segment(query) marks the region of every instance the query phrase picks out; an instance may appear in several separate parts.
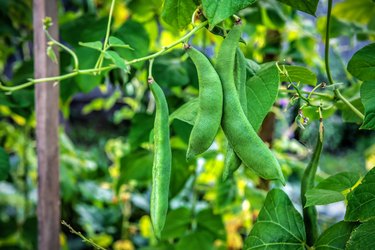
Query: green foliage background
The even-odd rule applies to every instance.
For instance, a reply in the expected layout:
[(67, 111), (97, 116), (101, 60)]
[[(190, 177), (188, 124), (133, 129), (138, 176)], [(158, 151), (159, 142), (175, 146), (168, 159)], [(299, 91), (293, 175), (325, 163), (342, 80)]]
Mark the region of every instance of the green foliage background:
[[(313, 107), (303, 107), (306, 125), (299, 120), (298, 111), (304, 100), (296, 98), (294, 89), (288, 87), (289, 78), (281, 71), (285, 69), (301, 91), (309, 92), (315, 86), (326, 79), (323, 57), (326, 1), (252, 0), (235, 1), (191, 0), (184, 1), (166, 0), (116, 0), (113, 17), (112, 34), (132, 48), (114, 48), (115, 55), (104, 61), (103, 66), (115, 63), (120, 68), (98, 75), (81, 75), (60, 82), (61, 129), (60, 134), (60, 175), (62, 219), (99, 245), (111, 249), (241, 249), (254, 243), (248, 233), (264, 235), (262, 224), (254, 224), (258, 215), (258, 221), (272, 221), (278, 224), (272, 213), (269, 217), (260, 211), (264, 204), (268, 208), (272, 199), (280, 203), (280, 214), (291, 214), (296, 223), (290, 230), (297, 233), (303, 226), (300, 214), (291, 206), (298, 207), (298, 192), (288, 191), (290, 199), (281, 191), (276, 189), (267, 194), (271, 188), (283, 188), (277, 183), (264, 182), (248, 169), (241, 167), (232, 180), (221, 182), (221, 176), (227, 143), (224, 134), (220, 131), (214, 146), (196, 161), (187, 162), (185, 158), (188, 140), (195, 116), (194, 99), (198, 93), (198, 80), (194, 64), (184, 53), (182, 45), (155, 59), (153, 72), (155, 80), (163, 87), (171, 113), (185, 104), (186, 109), (171, 115), (171, 140), (173, 157), (170, 193), (170, 209), (161, 242), (157, 242), (153, 235), (149, 215), (149, 203), (153, 146), (150, 135), (153, 127), (154, 105), (147, 86), (147, 62), (134, 63), (128, 73), (116, 54), (128, 61), (149, 55), (176, 41), (192, 28), (191, 20), (196, 7), (201, 5), (210, 24), (190, 38), (190, 44), (204, 52), (213, 62), (226, 31), (232, 24), (230, 18), (234, 13), (241, 17), (244, 25), (243, 43), (239, 46), (249, 60), (247, 93), (263, 93), (269, 82), (273, 82), (274, 96), (259, 95), (259, 102), (265, 106), (274, 104), (271, 110), (275, 118), (273, 149), (288, 180), (287, 190), (298, 185), (317, 136), (319, 115)], [(345, 235), (348, 249), (357, 249), (359, 242), (364, 242), (360, 230), (373, 234), (374, 224), (369, 221), (373, 216), (371, 203), (364, 211), (352, 211), (352, 205), (365, 202), (355, 193), (371, 189), (366, 185), (373, 183), (373, 171), (367, 174), (366, 181), (347, 196), (348, 191), (375, 165), (374, 105), (375, 33), (375, 5), (372, 0), (345, 1), (334, 4), (331, 28), (331, 68), (333, 77), (349, 102), (366, 115), (364, 122), (340, 101), (323, 112), (326, 140), (317, 178), (319, 182), (333, 174), (333, 180), (322, 182), (308, 194), (308, 205), (324, 205), (331, 202), (345, 200), (350, 201), (345, 219), (363, 223), (359, 226), (354, 222), (341, 222), (331, 214), (318, 218), (322, 231), (332, 225), (317, 241), (317, 249), (335, 236), (337, 227)], [(0, 92), (0, 249), (37, 249), (36, 210), (37, 167), (35, 147), (35, 126), (34, 91), (31, 87), (10, 94)], [(30, 0), (0, 0), (0, 59), (1, 81), (13, 87), (33, 77), (32, 30), (32, 4)], [(111, 1), (97, 0), (59, 2), (59, 20), (60, 40), (74, 50), (80, 60), (80, 70), (94, 67), (100, 52), (79, 44), (104, 40)], [(85, 249), (90, 248), (66, 228), (62, 226), (61, 235), (62, 249)], [(255, 96), (248, 99), (249, 113), (254, 115), (253, 126), (259, 127), (267, 110), (254, 105)], [(60, 74), (70, 73), (74, 64), (68, 53), (60, 51)], [(327, 87), (315, 101), (332, 105), (333, 89)], [(297, 238), (302, 250), (306, 236), (303, 231)], [(332, 185), (334, 181), (347, 184), (339, 187)], [(265, 64), (270, 61), (279, 61), (279, 68), (274, 64)], [(334, 175), (344, 171), (351, 171), (357, 174), (346, 173)], [(336, 247), (343, 247), (341, 242), (334, 243)], [(355, 51), (364, 47), (351, 58)], [(370, 240), (367, 246), (375, 245)]]

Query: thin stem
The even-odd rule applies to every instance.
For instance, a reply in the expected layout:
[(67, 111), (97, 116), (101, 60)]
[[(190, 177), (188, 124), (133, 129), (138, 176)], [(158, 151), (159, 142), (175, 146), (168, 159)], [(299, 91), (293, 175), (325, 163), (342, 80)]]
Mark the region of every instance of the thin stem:
[(333, 81), (330, 69), (329, 58), (330, 39), (330, 24), (332, 5), (332, 0), (328, 0), (328, 5), (327, 16), (326, 25), (325, 44), (325, 65), (328, 82), (330, 85), (334, 84), (334, 81)]
[(364, 120), (364, 115), (348, 101), (341, 93), (337, 88), (334, 92), (335, 92), (336, 96), (354, 112), (361, 120)]
[(153, 77), (152, 74), (152, 70), (154, 59), (152, 59), (149, 61), (149, 65), (148, 78), (152, 78)]
[(110, 9), (109, 17), (108, 21), (107, 26), (106, 34), (103, 47), (104, 51), (106, 49), (110, 33), (111, 27), (111, 22), (113, 14), (114, 7), (115, 3), (116, 0), (112, 0), (111, 6)]
[[(10, 87), (3, 85), (0, 81), (0, 90), (8, 91), (10, 92), (22, 89), (33, 85), (38, 83), (58, 81), (74, 77), (78, 75), (95, 74), (99, 71), (110, 70), (117, 68), (119, 68), (115, 65), (111, 65), (105, 67), (81, 70), (77, 70), (73, 72), (64, 75), (44, 78), (36, 79), (32, 79), (29, 81), (20, 85)], [(146, 61), (157, 57), (167, 52), (168, 50), (185, 41), (193, 35), (198, 31), (203, 28), (207, 25), (208, 21), (205, 21), (195, 27), (189, 32), (179, 39), (169, 45), (164, 47), (159, 51), (147, 56), (139, 58), (126, 62), (127, 65), (131, 65), (140, 62)]]
[[(332, 0), (328, 0), (328, 5), (327, 16), (326, 27), (325, 48), (325, 64), (326, 72), (329, 84), (332, 85), (334, 84), (331, 73), (330, 69), (329, 60), (329, 50), (330, 42), (329, 44), (330, 38), (330, 23), (332, 7)], [(362, 120), (364, 119), (364, 115), (355, 107), (341, 94), (340, 90), (335, 88), (334, 91), (336, 97), (341, 100), (345, 104)]]
[(206, 26), (208, 22), (209, 21), (205, 21), (195, 27), (189, 32), (179, 39), (169, 45), (164, 47), (159, 51), (147, 56), (135, 59), (127, 62), (128, 65), (144, 61), (152, 59), (157, 57), (165, 53), (170, 49), (181, 43), (182, 43), (187, 40), (194, 34), (199, 30)]
[(69, 48), (53, 38), (49, 33), (48, 30), (44, 30), (47, 37), (50, 40), (55, 44), (62, 48), (64, 50), (68, 52), (72, 57), (74, 61), (74, 70), (78, 70), (79, 66), (79, 61), (77, 55)]
[(103, 48), (97, 61), (95, 67), (97, 70), (97, 72), (100, 72), (99, 68), (101, 67), (103, 62), (104, 54), (109, 47), (108, 45), (108, 41), (110, 33), (111, 28), (111, 24), (113, 13), (115, 2), (117, 0), (112, 0), (110, 10), (107, 26), (106, 33), (103, 45)]
[(61, 220), (61, 224), (67, 227), (70, 231), (72, 233), (76, 235), (81, 238), (83, 242), (85, 242), (89, 244), (96, 249), (102, 250), (106, 250), (106, 249), (97, 244), (92, 240), (88, 238), (85, 237), (81, 232), (77, 231), (70, 225), (63, 220), (62, 222)]
[[(299, 91), (303, 94), (309, 94), (326, 98), (332, 100), (335, 98), (331, 95), (325, 93), (317, 92), (310, 92), (301, 90)], [(279, 91), (286, 93), (295, 93), (295, 90), (283, 89), (280, 88)]]
[(309, 93), (307, 98), (310, 99), (311, 96), (316, 90), (322, 86), (322, 83), (319, 84), (313, 88), (311, 92)]
[(73, 77), (79, 74), (79, 73), (80, 72), (76, 71), (74, 72), (59, 76), (49, 77), (36, 79), (32, 79), (29, 81), (20, 85), (10, 87), (3, 85), (0, 81), (0, 89), (5, 91), (9, 91), (10, 92), (19, 90), (33, 85), (38, 83), (49, 82), (54, 82), (59, 81)]

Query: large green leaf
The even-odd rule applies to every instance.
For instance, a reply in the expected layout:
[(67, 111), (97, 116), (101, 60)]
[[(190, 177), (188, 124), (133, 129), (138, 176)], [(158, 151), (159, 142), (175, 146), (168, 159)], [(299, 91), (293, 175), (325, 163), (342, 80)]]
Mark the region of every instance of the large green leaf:
[(256, 131), (258, 131), (265, 117), (270, 110), (276, 99), (278, 93), (279, 85), (279, 73), (275, 63), (262, 64), (260, 69), (256, 73), (256, 74), (247, 81), (246, 86), (247, 105), (250, 123)]
[(9, 157), (8, 155), (3, 148), (0, 147), (0, 181), (5, 180), (7, 178), (10, 167), (9, 161)]
[(347, 68), (350, 73), (357, 78), (363, 81), (370, 80), (375, 80), (375, 42), (364, 47), (355, 53), (350, 60)]
[(312, 15), (315, 16), (315, 14), (319, 0), (305, 0), (301, 1), (291, 0), (277, 0), (280, 2), (286, 4), (290, 6), (294, 9), (302, 11)]
[(195, 250), (199, 249), (210, 250), (214, 250), (214, 246), (213, 243), (214, 239), (213, 238), (208, 232), (202, 231), (196, 231), (194, 232), (189, 234), (180, 239), (180, 240), (176, 245), (175, 249), (178, 250)]
[(174, 149), (172, 152), (173, 157), (172, 158), (172, 164), (171, 175), (170, 188), (169, 192), (170, 194), (170, 198), (172, 198), (176, 195), (182, 190), (190, 176), (191, 176), (192, 172), (191, 168), (189, 168), (189, 164), (186, 160), (186, 151), (184, 150), (180, 150)]
[(119, 54), (114, 51), (106, 51), (105, 54), (107, 58), (111, 59), (114, 64), (118, 67), (126, 72), (127, 71), (127, 67), (123, 58), (120, 57)]
[(204, 13), (206, 16), (209, 22), (210, 26), (212, 29), (215, 25), (236, 13), (240, 10), (255, 2), (255, 0), (202, 0), (202, 4)]
[(196, 220), (197, 218), (198, 229), (209, 232), (213, 237), (218, 238), (225, 240), (226, 233), (221, 214), (214, 214), (212, 210), (210, 209), (205, 209), (201, 211), (197, 214)]
[(315, 205), (324, 205), (337, 202), (342, 201), (346, 198), (345, 197), (342, 193), (330, 190), (320, 189), (318, 188), (314, 188), (307, 191), (305, 195), (306, 197), (306, 203), (305, 207), (307, 207)]
[(351, 188), (357, 183), (360, 178), (360, 174), (357, 172), (343, 172), (335, 175), (331, 176), (324, 180), (319, 183), (316, 188), (330, 190), (340, 192), (342, 192)]
[(174, 50), (169, 53), (156, 58), (153, 67), (153, 75), (156, 81), (162, 86), (180, 86), (187, 85), (190, 81), (190, 76), (188, 70), (187, 62), (180, 59), (184, 52), (185, 51), (181, 50)]
[(283, 191), (275, 188), (268, 193), (264, 206), (260, 212), (258, 219), (246, 240), (244, 249), (299, 249), (304, 250), (306, 237), (305, 232), (305, 228), (302, 217), (294, 207), (288, 196)]
[(375, 249), (375, 221), (373, 220), (362, 224), (355, 229), (354, 230), (351, 235), (349, 241), (347, 242), (346, 249), (348, 250), (369, 249)]
[(170, 211), (167, 215), (165, 226), (162, 232), (161, 238), (164, 239), (172, 239), (180, 237), (185, 234), (187, 230), (188, 230), (191, 223), (192, 216), (192, 212), (188, 208), (182, 207), (175, 210)]
[(316, 250), (330, 250), (345, 249), (346, 244), (353, 230), (357, 225), (356, 223), (352, 223), (348, 222), (340, 221), (327, 229), (323, 232), (317, 240), (314, 246)]
[[(128, 20), (130, 21), (125, 22), (124, 25), (119, 28), (113, 35), (124, 42), (124, 43), (129, 45), (132, 48), (116, 47), (115, 49), (118, 54), (123, 58), (130, 60), (142, 57), (147, 55), (148, 53), (150, 41), (149, 35), (142, 24), (134, 21)], [(141, 63), (133, 64), (132, 66), (139, 68), (143, 65), (142, 61)]]
[(177, 119), (183, 121), (192, 125), (194, 125), (197, 116), (199, 105), (199, 100), (198, 98), (194, 98), (181, 106), (170, 115), (169, 120), (170, 124), (174, 119)]
[(336, 16), (337, 18), (346, 20), (351, 22), (355, 22), (359, 23), (366, 24), (371, 20), (371, 18), (375, 16), (375, 2), (372, 0), (344, 0), (344, 1), (337, 3), (334, 7), (332, 11), (332, 15)]
[(289, 82), (290, 80), (293, 82), (299, 82), (303, 84), (307, 84), (313, 86), (315, 86), (317, 82), (317, 77), (315, 73), (304, 67), (300, 66), (284, 65), (286, 66), (281, 66), (284, 70), (284, 67), (289, 77), (287, 77), (287, 75), (280, 72), (280, 81)]
[(350, 192), (347, 197), (348, 204), (347, 209), (345, 216), (345, 220), (350, 221), (361, 221), (361, 222), (369, 220), (375, 217), (375, 209), (374, 211), (375, 203), (375, 168), (372, 168), (366, 175), (363, 179), (360, 185), (353, 190), (355, 191)]
[[(95, 65), (100, 53), (97, 51), (85, 47), (81, 47), (77, 49), (76, 48), (76, 53), (79, 59), (80, 65), (80, 69), (89, 69), (94, 68)], [(75, 79), (81, 91), (85, 93), (88, 93), (101, 83), (102, 77), (101, 75), (78, 75)]]
[(344, 172), (332, 176), (320, 182), (316, 187), (312, 189), (307, 191), (306, 196), (306, 207), (314, 205), (324, 205), (344, 200), (345, 198), (343, 192), (355, 186), (360, 178), (359, 174), (355, 172)]
[(360, 90), (361, 99), (363, 106), (364, 104), (365, 112), (365, 117), (363, 123), (361, 127), (363, 129), (368, 129), (375, 130), (375, 80), (371, 81), (367, 81), (363, 82), (363, 83)]
[(191, 19), (192, 15), (196, 8), (196, 6), (193, 0), (165, 0), (164, 5), (164, 7), (162, 13), (162, 17), (164, 21), (173, 27), (175, 27), (178, 29), (182, 29), (186, 27), (191, 21)]

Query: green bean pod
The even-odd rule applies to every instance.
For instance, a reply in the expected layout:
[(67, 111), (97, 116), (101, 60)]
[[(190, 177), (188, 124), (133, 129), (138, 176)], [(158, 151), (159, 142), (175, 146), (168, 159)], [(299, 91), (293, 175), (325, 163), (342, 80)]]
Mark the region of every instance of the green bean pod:
[(149, 79), (149, 85), (152, 93), (155, 99), (156, 107), (156, 112), (154, 124), (154, 157), (152, 173), (152, 187), (150, 209), (151, 219), (155, 236), (160, 239), (162, 230), (164, 226), (168, 209), (168, 202), (171, 168), (171, 156), (170, 135), (168, 119), (169, 119), (169, 114), (167, 102), (164, 93), (157, 83), (153, 79)]
[(308, 190), (313, 188), (315, 183), (315, 178), (318, 167), (319, 162), (321, 153), (323, 148), (324, 128), (321, 122), (316, 145), (311, 159), (309, 163), (304, 172), (301, 182), (301, 202), (303, 209), (303, 215), (305, 227), (306, 235), (307, 237), (306, 242), (309, 246), (313, 246), (315, 242), (319, 235), (318, 231), (317, 212), (315, 206), (310, 206), (305, 208), (306, 200), (305, 194)]
[(212, 144), (220, 126), (222, 114), (223, 96), (222, 84), (216, 70), (206, 56), (194, 48), (189, 46), (187, 48), (187, 53), (195, 65), (197, 70), (199, 83), (199, 103), (198, 114), (189, 139), (189, 144), (186, 157), (188, 160), (206, 151)]
[[(237, 48), (236, 53), (235, 59), (234, 74), (234, 78), (237, 91), (240, 101), (241, 106), (246, 116), (248, 117), (247, 112), (247, 108), (246, 85), (246, 64), (247, 64), (245, 56), (239, 48)], [(224, 180), (228, 179), (240, 166), (242, 162), (238, 156), (234, 152), (232, 147), (228, 143), (227, 151), (224, 162), (223, 179)]]
[(264, 143), (257, 134), (249, 122), (242, 108), (236, 88), (233, 74), (235, 62), (235, 54), (241, 34), (241, 26), (236, 24), (224, 40), (218, 54), (216, 68), (222, 81), (224, 97), (222, 122), (221, 123), (224, 132), (230, 144), (243, 163), (261, 177), (265, 179), (274, 180), (280, 180), (284, 185), (285, 181), (279, 163), (268, 147)]

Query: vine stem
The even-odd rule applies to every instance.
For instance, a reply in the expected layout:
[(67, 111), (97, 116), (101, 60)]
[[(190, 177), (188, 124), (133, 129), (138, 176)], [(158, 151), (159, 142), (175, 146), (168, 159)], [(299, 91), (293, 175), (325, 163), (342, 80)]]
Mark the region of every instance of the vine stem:
[(48, 39), (58, 46), (60, 47), (69, 53), (72, 57), (74, 61), (74, 69), (76, 72), (79, 68), (79, 61), (77, 55), (69, 48), (53, 38), (50, 34), (47, 29), (44, 29), (45, 33)]
[[(300, 90), (300, 93), (305, 94), (309, 94), (322, 97), (332, 100), (335, 98), (331, 95), (325, 93), (317, 92), (312, 92)], [(295, 93), (295, 90), (287, 89), (280, 88), (279, 90), (280, 92), (289, 93)]]
[[(78, 75), (94, 74), (100, 71), (111, 70), (119, 67), (115, 65), (111, 65), (105, 67), (81, 70), (77, 70), (73, 72), (63, 75), (36, 79), (32, 79), (27, 82), (17, 86), (10, 87), (3, 85), (0, 81), (0, 90), (6, 91), (10, 92), (22, 89), (33, 85), (38, 83), (47, 82), (55, 82), (67, 79), (74, 77)], [(195, 27), (189, 32), (179, 39), (169, 45), (164, 47), (160, 50), (150, 55), (125, 62), (127, 65), (131, 65), (140, 62), (146, 61), (157, 57), (167, 52), (167, 51), (181, 43), (185, 42), (188, 39), (198, 31), (203, 28), (207, 25), (208, 21), (204, 21)]]
[(67, 227), (70, 231), (72, 233), (76, 235), (82, 239), (82, 241), (87, 243), (96, 249), (101, 250), (106, 250), (106, 249), (97, 244), (92, 240), (84, 236), (81, 232), (77, 231), (70, 225), (63, 220), (62, 219), (61, 224)]
[[(111, 24), (113, 13), (115, 2), (117, 0), (112, 0), (110, 10), (107, 26), (106, 33), (103, 45), (103, 48), (101, 52), (97, 62), (95, 66), (97, 69), (101, 67), (103, 62), (104, 54), (108, 48), (108, 41), (110, 33), (111, 28)], [(98, 71), (100, 72), (99, 69)]]
[[(331, 73), (330, 69), (329, 58), (330, 38), (330, 23), (332, 7), (332, 0), (328, 0), (328, 5), (327, 16), (326, 27), (325, 48), (325, 64), (326, 72), (329, 84), (332, 85), (334, 84)], [(346, 99), (341, 93), (339, 89), (335, 88), (334, 90), (335, 96), (339, 99), (345, 104), (362, 120), (364, 120), (364, 115)]]

